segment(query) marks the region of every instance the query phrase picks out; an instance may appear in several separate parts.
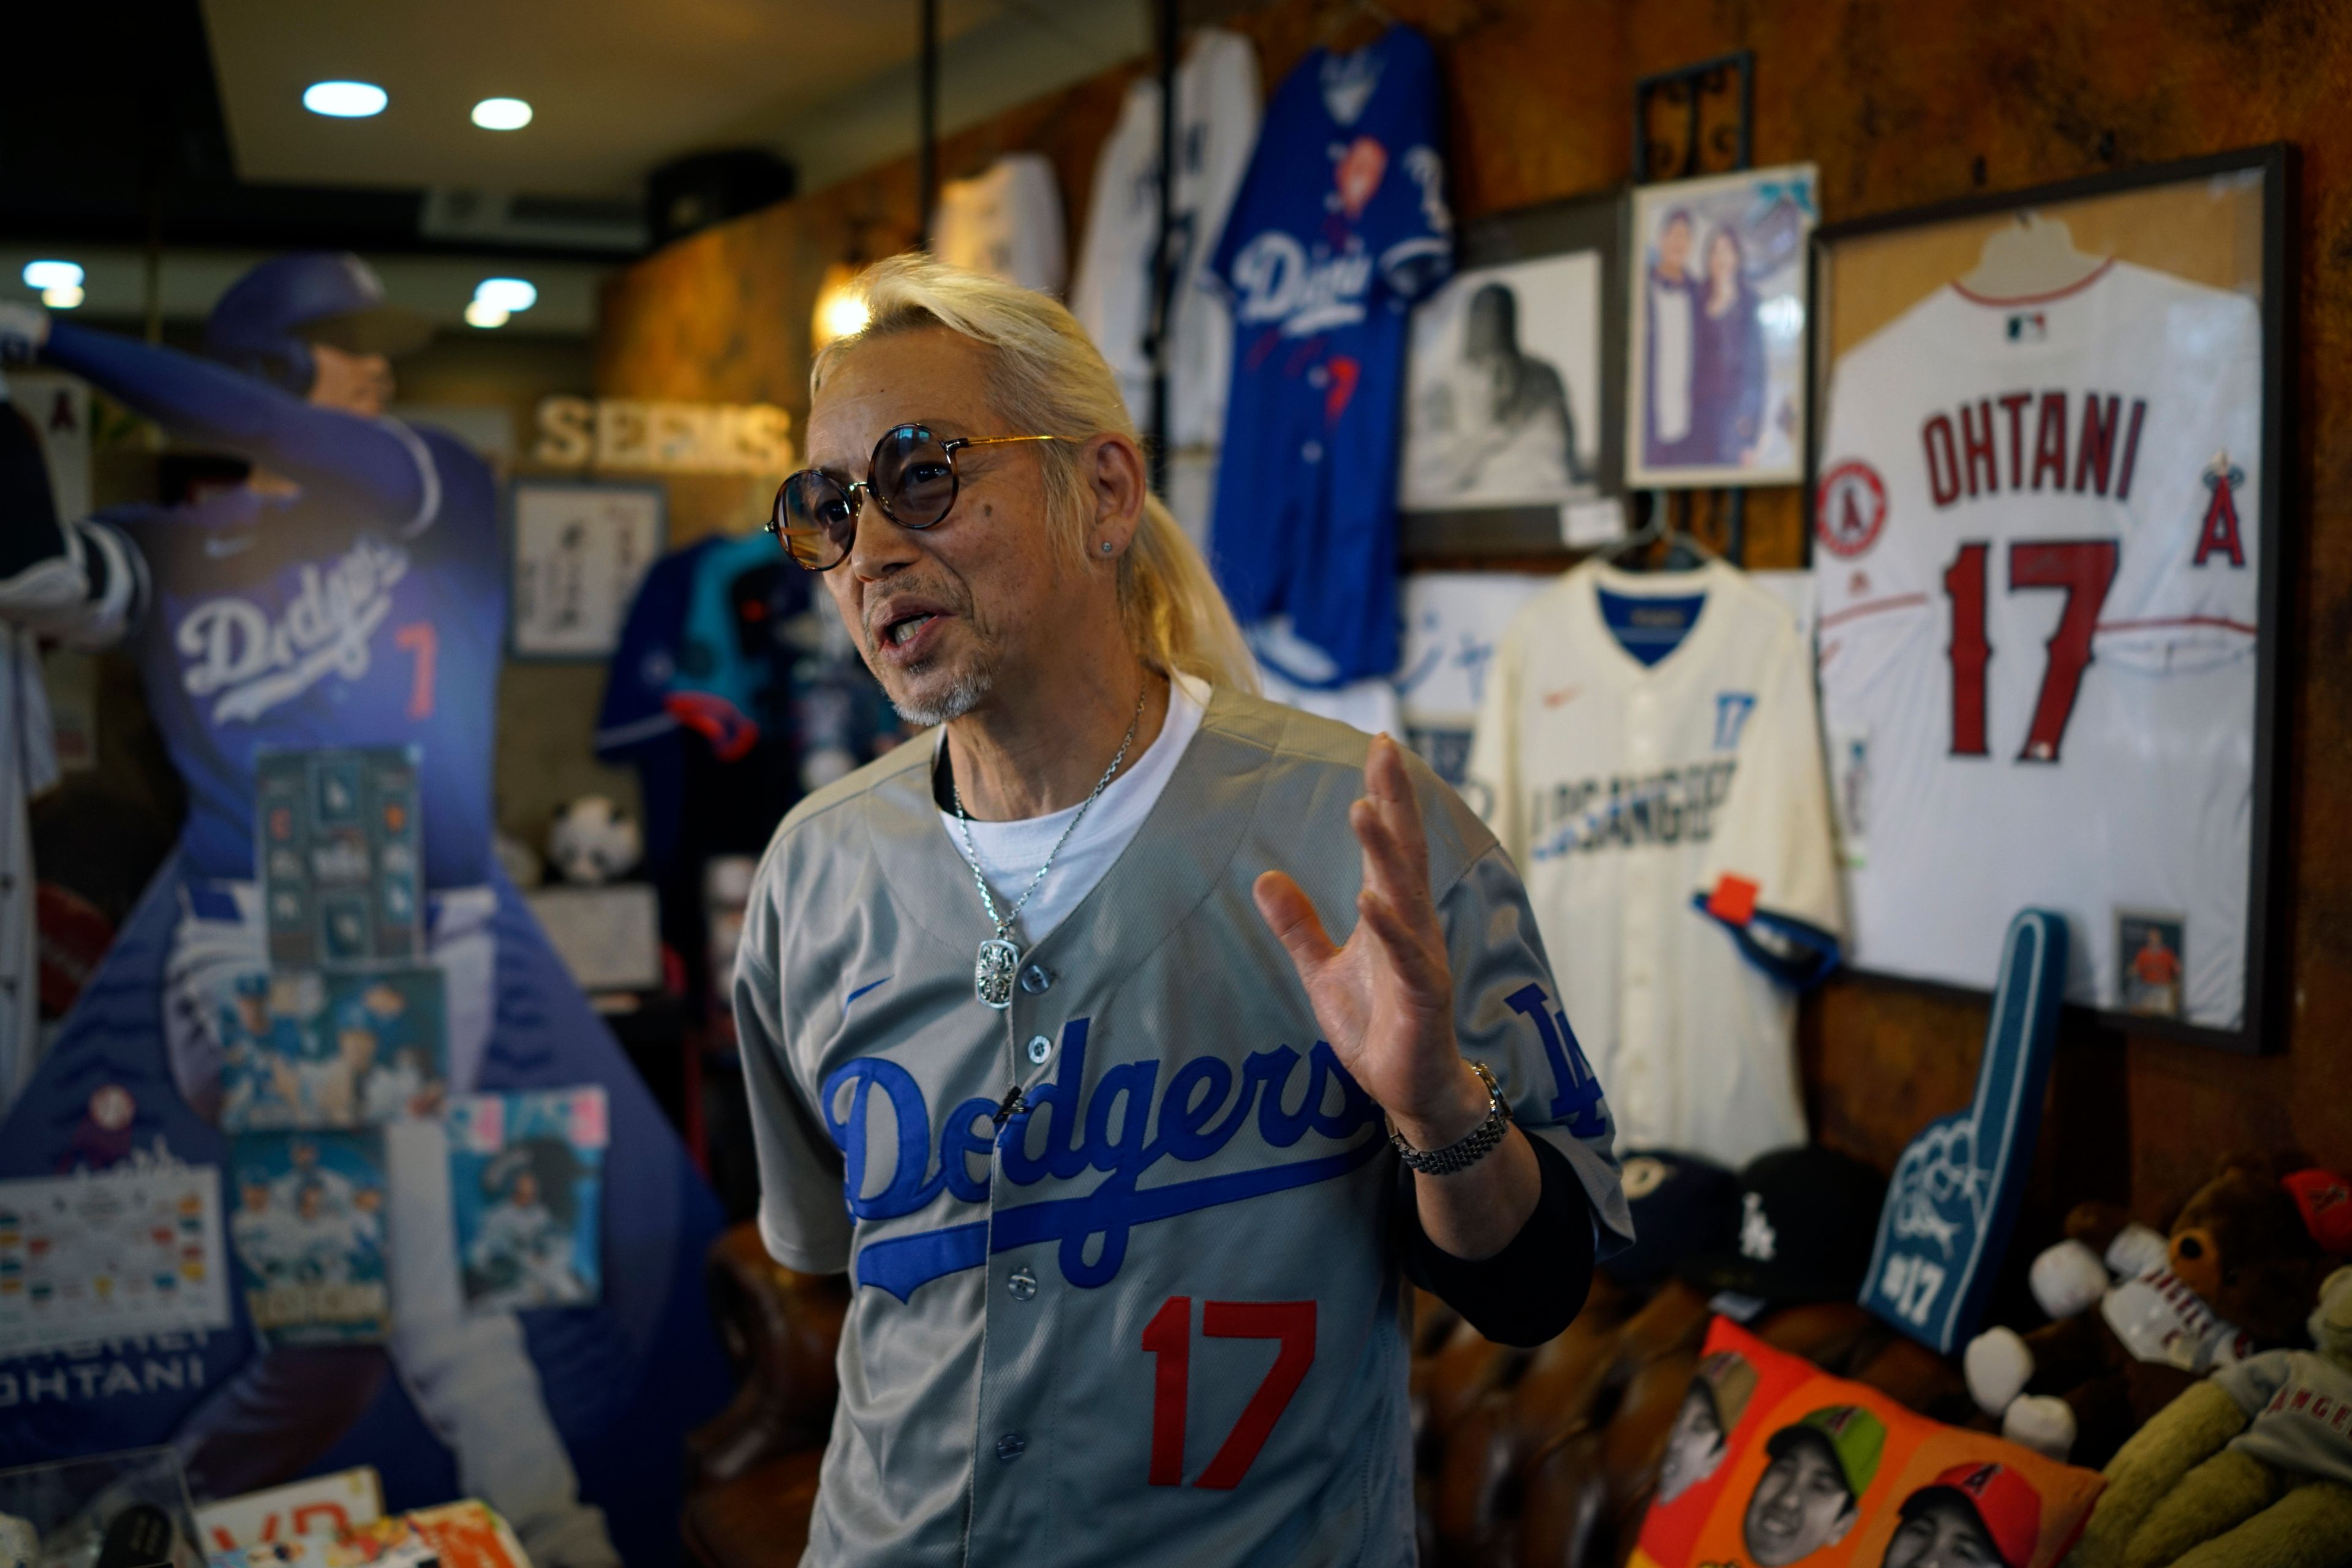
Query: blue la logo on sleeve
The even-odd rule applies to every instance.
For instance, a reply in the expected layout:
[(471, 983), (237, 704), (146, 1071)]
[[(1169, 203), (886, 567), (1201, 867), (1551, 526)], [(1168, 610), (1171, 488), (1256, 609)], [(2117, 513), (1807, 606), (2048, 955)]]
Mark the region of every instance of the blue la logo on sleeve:
[(1860, 1301), (1875, 1314), (1941, 1353), (1950, 1353), (1975, 1333), (2023, 1194), (2038, 1131), (2066, 969), (2069, 931), (2062, 914), (2030, 908), (2014, 918), (2007, 932), (1974, 1101), (1963, 1111), (1931, 1121), (1907, 1146), (1891, 1179)]

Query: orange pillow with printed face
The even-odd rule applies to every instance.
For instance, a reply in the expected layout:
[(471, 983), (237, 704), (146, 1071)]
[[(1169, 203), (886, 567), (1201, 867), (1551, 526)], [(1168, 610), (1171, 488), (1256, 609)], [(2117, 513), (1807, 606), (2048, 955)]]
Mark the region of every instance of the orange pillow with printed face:
[(2104, 1482), (2095, 1472), (2059, 1464), (1992, 1436), (1948, 1427), (1918, 1415), (1875, 1390), (1830, 1376), (1717, 1317), (1674, 1426), (1632, 1564), (1641, 1568), (2051, 1568), (2071, 1549)]

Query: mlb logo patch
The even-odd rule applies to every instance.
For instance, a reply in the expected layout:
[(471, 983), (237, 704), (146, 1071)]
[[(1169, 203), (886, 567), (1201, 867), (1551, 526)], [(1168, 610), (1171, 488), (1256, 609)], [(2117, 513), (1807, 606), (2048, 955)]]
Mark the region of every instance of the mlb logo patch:
[(2125, 1011), (2149, 1016), (2180, 1017), (2185, 1013), (2185, 919), (2179, 914), (2120, 910), (2116, 914), (2116, 994)]
[(2006, 336), (2011, 342), (2023, 344), (2044, 342), (2047, 336), (2047, 317), (2042, 310), (2014, 312), (2006, 319)]

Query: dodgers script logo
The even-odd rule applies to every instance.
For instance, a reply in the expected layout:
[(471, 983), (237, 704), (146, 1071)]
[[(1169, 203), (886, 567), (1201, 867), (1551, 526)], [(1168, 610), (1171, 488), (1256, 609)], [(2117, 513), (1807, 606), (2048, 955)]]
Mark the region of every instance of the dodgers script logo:
[[(1058, 1264), (1070, 1285), (1091, 1289), (1108, 1284), (1120, 1271), (1133, 1226), (1337, 1178), (1365, 1165), (1385, 1146), (1381, 1111), (1319, 1039), (1304, 1058), (1289, 1045), (1248, 1055), (1238, 1069), (1221, 1057), (1197, 1057), (1177, 1065), (1162, 1089), (1160, 1060), (1124, 1062), (1103, 1072), (1089, 1097), (1084, 1090), (1090, 1020), (1079, 1017), (1065, 1025), (1059, 1070), (998, 1133), (991, 1121), (997, 1103), (982, 1096), (958, 1103), (933, 1131), (927, 1098), (910, 1072), (887, 1058), (864, 1057), (842, 1065), (823, 1082), (821, 1102), (829, 1133), (845, 1156), (845, 1193), (854, 1219), (876, 1222), (919, 1212), (945, 1192), (962, 1203), (986, 1202), (992, 1175), (971, 1165), (999, 1150), (1005, 1175), (1017, 1188), (1101, 1172), (1102, 1179), (1085, 1195), (999, 1206), (988, 1219), (868, 1242), (856, 1252), (856, 1278), (905, 1301), (925, 1282), (983, 1264), (988, 1255), (1043, 1241), (1058, 1241)], [(1552, 1011), (1542, 986), (1528, 984), (1505, 1000), (1537, 1028), (1556, 1088), (1549, 1114), (1580, 1139), (1601, 1139), (1611, 1129), (1599, 1083), (1562, 1016)], [(1165, 1160), (1199, 1163), (1226, 1148), (1252, 1121), (1268, 1151), (1293, 1149), (1310, 1131), (1348, 1145), (1335, 1152), (1144, 1187), (1139, 1179)], [(880, 1167), (871, 1133), (877, 1118), (891, 1129), (887, 1173)], [(1304, 1062), (1304, 1087), (1294, 1100), (1288, 1087)]]
[(408, 573), (409, 556), (396, 545), (362, 538), (341, 559), (324, 568), (306, 563), (299, 569), (299, 587), (276, 622), (252, 600), (227, 595), (203, 601), (189, 610), (175, 630), (174, 646), (184, 659), (183, 688), (194, 698), (220, 695), (212, 707), (211, 721), (251, 721), (303, 693), (331, 672), (354, 680), (365, 676), (371, 664), (370, 640), (391, 609), (391, 588)]

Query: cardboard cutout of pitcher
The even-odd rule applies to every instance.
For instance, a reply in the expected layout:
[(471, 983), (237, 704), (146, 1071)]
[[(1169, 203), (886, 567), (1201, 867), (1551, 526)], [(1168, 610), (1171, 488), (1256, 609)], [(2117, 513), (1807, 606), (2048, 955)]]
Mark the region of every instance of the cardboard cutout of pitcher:
[(182, 837), (0, 1131), (0, 1178), (235, 1160), (225, 1134), (221, 996), (271, 962), (253, 842), (257, 755), (268, 751), (408, 747), (418, 761), (425, 963), (442, 975), (449, 1093), (601, 1086), (611, 1117), (603, 1218), (607, 1288), (596, 1304), (483, 1315), (464, 1310), (440, 1122), (410, 1115), (383, 1127), (390, 1318), (385, 1344), (261, 1345), (242, 1301), (231, 1331), (110, 1342), (0, 1362), (0, 1466), (171, 1441), (199, 1494), (224, 1497), (324, 1468), (373, 1464), (394, 1509), (478, 1495), (513, 1521), (542, 1567), (667, 1561), (677, 1554), (677, 1464), (651, 1462), (724, 1400), (725, 1373), (705, 1314), (699, 1266), (721, 1217), (677, 1140), (489, 854), (494, 708), (506, 610), (494, 479), (481, 461), (446, 434), (388, 420), (389, 356), (421, 344), (430, 329), (384, 306), (380, 283), (354, 256), (302, 254), (262, 264), (222, 296), (200, 359), (0, 303), (0, 357), (68, 370), (187, 441), (250, 458), (253, 478), (174, 505), (123, 508), (76, 521), (41, 584), (53, 617), (58, 574), (77, 572), (92, 616), (124, 630), (191, 805)]

